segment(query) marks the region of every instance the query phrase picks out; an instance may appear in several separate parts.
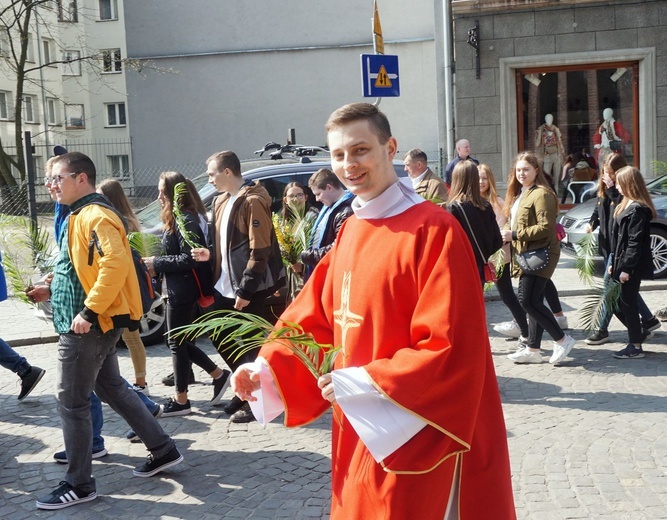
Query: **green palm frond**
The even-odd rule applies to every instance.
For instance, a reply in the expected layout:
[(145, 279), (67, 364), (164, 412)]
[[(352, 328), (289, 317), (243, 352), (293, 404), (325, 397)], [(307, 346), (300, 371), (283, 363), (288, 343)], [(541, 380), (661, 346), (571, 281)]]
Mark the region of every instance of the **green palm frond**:
[(652, 161), (651, 162), (651, 166), (653, 171), (656, 175), (657, 176), (665, 174), (667, 174), (667, 162), (664, 161), (654, 160)]
[(597, 254), (597, 239), (593, 233), (587, 233), (574, 245), (576, 254), (575, 266), (578, 272), (579, 277), (581, 281), (589, 285), (593, 285), (594, 279), (593, 275), (594, 269), (594, 258)]
[(128, 240), (131, 247), (139, 253), (142, 257), (159, 256), (162, 254), (162, 245), (160, 237), (154, 235), (149, 233), (139, 232), (128, 233)]
[(579, 309), (580, 325), (586, 332), (591, 331), (598, 330), (602, 317), (618, 310), (621, 292), (621, 286), (619, 282), (609, 277), (601, 283), (592, 286), (593, 291), (584, 301), (583, 307)]
[(188, 192), (188, 188), (186, 182), (182, 182), (175, 185), (174, 190), (174, 196), (173, 213), (174, 211), (175, 222), (179, 232), (185, 241), (192, 249), (204, 247), (197, 243), (195, 234), (187, 230), (186, 226), (185, 217), (181, 209), (181, 200)]
[(193, 324), (173, 329), (175, 337), (184, 336), (191, 339), (207, 335), (215, 339), (221, 339), (222, 343), (231, 344), (226, 350), (236, 360), (248, 352), (256, 349), (269, 342), (277, 342), (286, 347), (300, 360), (312, 375), (316, 378), (331, 371), (336, 356), (341, 348), (326, 344), (320, 344), (298, 324), (286, 322), (280, 328), (275, 328), (270, 322), (256, 315), (234, 311), (223, 310), (205, 314), (196, 320)]
[(33, 305), (33, 303), (26, 294), (26, 290), (30, 287), (31, 283), (30, 278), (26, 276), (25, 270), (20, 267), (20, 262), (15, 256), (4, 248), (5, 252), (3, 255), (2, 262), (7, 284), (10, 288), (14, 296), (23, 302), (29, 305)]
[[(493, 266), (496, 273), (496, 277), (499, 278), (502, 276), (503, 272), (507, 265), (505, 252), (501, 248), (489, 257), (488, 261), (493, 263)], [(486, 282), (483, 287), (483, 292), (487, 292), (495, 286), (495, 282)]]

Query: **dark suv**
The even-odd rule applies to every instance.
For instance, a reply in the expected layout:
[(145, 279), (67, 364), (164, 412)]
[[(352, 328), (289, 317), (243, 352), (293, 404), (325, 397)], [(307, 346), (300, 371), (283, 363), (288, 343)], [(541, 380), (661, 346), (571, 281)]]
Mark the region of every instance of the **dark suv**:
[[(330, 161), (312, 160), (308, 157), (302, 157), (298, 160), (282, 159), (278, 165), (274, 160), (268, 165), (247, 169), (249, 165), (258, 163), (260, 161), (251, 161), (242, 163), (242, 174), (244, 179), (260, 182), (267, 190), (271, 197), (271, 211), (275, 213), (281, 209), (284, 189), (288, 183), (296, 181), (307, 187), (310, 176), (321, 168), (331, 168)], [(166, 319), (164, 302), (158, 299), (154, 304), (150, 312), (143, 317), (140, 330), (142, 338), (147, 344), (159, 341), (163, 338)], [(136, 213), (144, 231), (158, 234), (162, 234), (162, 225), (160, 219), (161, 208), (158, 201), (154, 201)], [(210, 211), (212, 202), (217, 193), (214, 187), (208, 183), (208, 174), (203, 174), (192, 179), (206, 207)], [(397, 174), (402, 177), (406, 176), (403, 163), (395, 160), (394, 167)]]

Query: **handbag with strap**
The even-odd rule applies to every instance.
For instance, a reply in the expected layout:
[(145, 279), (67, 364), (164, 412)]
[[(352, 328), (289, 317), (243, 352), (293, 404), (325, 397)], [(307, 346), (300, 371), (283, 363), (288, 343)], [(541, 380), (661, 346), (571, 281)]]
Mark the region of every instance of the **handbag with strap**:
[(523, 272), (532, 273), (537, 272), (545, 268), (549, 262), (549, 247), (544, 247), (538, 249), (515, 254), (515, 260)]
[[(487, 262), (483, 265), (485, 282), (497, 282), (497, 275), (496, 271), (495, 266), (492, 262)], [(462, 212), (466, 222), (468, 228), (482, 259), (486, 259), (477, 240), (469, 221), (465, 211), (463, 207), (460, 203), (456, 202), (456, 204)]]

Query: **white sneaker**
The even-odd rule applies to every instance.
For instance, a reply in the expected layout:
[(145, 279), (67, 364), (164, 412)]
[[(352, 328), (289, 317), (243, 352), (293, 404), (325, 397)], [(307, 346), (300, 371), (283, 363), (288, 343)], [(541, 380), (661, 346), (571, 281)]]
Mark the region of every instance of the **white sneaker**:
[(543, 362), (542, 356), (540, 352), (532, 350), (528, 347), (524, 347), (523, 349), (516, 352), (507, 356), (512, 361), (517, 364), (538, 364)]
[(566, 335), (562, 344), (557, 342), (553, 342), (554, 347), (552, 355), (548, 363), (557, 364), (563, 361), (569, 354), (575, 344), (575, 340), (570, 336)]
[(142, 393), (143, 394), (148, 397), (150, 396), (150, 393), (148, 384), (147, 383), (143, 386), (135, 384), (132, 385), (132, 389), (136, 392)]
[(567, 317), (565, 315), (559, 316), (554, 315), (555, 318), (561, 330), (565, 330), (569, 328), (568, 323)]
[(519, 338), (521, 333), (520, 329), (516, 321), (512, 320), (512, 321), (505, 322), (498, 324), (493, 327), (496, 332), (503, 335), (513, 338)]

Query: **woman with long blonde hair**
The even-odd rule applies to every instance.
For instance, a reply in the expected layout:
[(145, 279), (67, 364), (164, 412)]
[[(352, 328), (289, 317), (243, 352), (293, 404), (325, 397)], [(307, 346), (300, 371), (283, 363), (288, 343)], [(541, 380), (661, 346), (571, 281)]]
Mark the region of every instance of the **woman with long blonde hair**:
[(628, 345), (613, 355), (619, 359), (628, 359), (644, 357), (642, 346), (645, 336), (642, 329), (637, 306), (637, 300), (642, 279), (652, 279), (654, 271), (650, 238), (650, 222), (657, 214), (641, 173), (637, 168), (626, 166), (618, 171), (616, 177), (616, 185), (623, 198), (614, 211), (614, 219), (612, 235), (611, 265), (609, 269), (611, 276), (621, 284), (621, 293), (619, 309), (615, 313), (628, 329)]
[(556, 236), (555, 228), (558, 211), (558, 201), (555, 194), (541, 170), (537, 156), (531, 152), (522, 152), (515, 159), (508, 182), (508, 188), (504, 208), (505, 216), (509, 219), (502, 233), (504, 241), (512, 243), (512, 250), (516, 256), (531, 252), (542, 255), (544, 259), (541, 265), (536, 265), (531, 269), (527, 266), (523, 269), (516, 260), (512, 258), (513, 276), (519, 276), (519, 301), (529, 317), (529, 336), (524, 348), (508, 356), (514, 363), (542, 363), (542, 358), (540, 350), (543, 331), (546, 330), (553, 338), (553, 353), (549, 362), (557, 365), (567, 357), (575, 343), (574, 339), (564, 333), (554, 316), (544, 303), (545, 289), (556, 267), (560, 254), (560, 245)]

